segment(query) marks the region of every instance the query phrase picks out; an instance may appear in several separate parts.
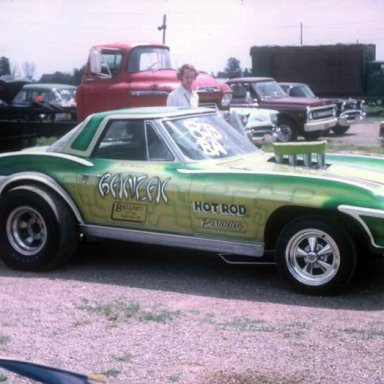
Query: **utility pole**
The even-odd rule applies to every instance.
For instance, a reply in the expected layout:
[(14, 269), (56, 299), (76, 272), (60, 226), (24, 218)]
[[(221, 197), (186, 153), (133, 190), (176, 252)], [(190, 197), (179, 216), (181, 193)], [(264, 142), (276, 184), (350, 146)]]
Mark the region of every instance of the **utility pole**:
[(300, 22), (300, 45), (303, 45), (303, 24), (304, 23)]
[(163, 23), (162, 25), (158, 27), (159, 32), (160, 31), (162, 30), (163, 32), (162, 43), (165, 44), (165, 35), (167, 26), (166, 23), (166, 16), (164, 13), (163, 18)]

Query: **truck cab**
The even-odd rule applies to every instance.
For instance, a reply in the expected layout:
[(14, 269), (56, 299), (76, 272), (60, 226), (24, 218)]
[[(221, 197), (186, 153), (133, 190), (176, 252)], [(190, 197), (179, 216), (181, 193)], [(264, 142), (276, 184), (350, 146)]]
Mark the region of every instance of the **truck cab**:
[[(92, 113), (103, 111), (130, 107), (151, 106), (160, 106), (165, 105), (168, 94), (181, 84), (177, 78), (177, 71), (172, 62), (169, 47), (162, 44), (142, 44), (112, 43), (110, 44), (97, 45), (91, 48), (82, 81), (77, 90), (77, 114), (79, 122)], [(194, 87), (198, 94), (201, 106), (210, 106), (222, 110), (228, 109), (231, 98), (231, 91), (228, 85), (219, 82), (211, 76), (203, 73), (199, 73), (194, 83)]]

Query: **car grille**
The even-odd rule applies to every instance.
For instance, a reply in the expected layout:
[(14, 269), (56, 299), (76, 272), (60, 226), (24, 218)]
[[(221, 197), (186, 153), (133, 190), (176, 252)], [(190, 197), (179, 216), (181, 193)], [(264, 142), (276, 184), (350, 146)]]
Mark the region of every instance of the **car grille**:
[(333, 105), (330, 106), (322, 107), (311, 109), (313, 119), (316, 120), (318, 120), (335, 116), (334, 112), (335, 110)]

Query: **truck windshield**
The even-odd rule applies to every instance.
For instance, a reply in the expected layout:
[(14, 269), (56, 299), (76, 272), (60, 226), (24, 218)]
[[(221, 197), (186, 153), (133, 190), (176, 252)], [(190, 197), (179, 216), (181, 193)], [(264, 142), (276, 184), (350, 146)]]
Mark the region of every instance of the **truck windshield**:
[(261, 82), (256, 82), (252, 84), (253, 87), (258, 96), (262, 98), (275, 97), (286, 97), (286, 94), (280, 86), (276, 81), (263, 81)]
[(128, 62), (128, 72), (137, 72), (153, 70), (175, 69), (172, 63), (169, 49), (165, 47), (156, 47), (141, 46), (131, 49), (133, 50), (129, 53)]
[(167, 121), (164, 123), (168, 132), (175, 143), (186, 157), (192, 160), (222, 159), (255, 151), (255, 146), (244, 136), (239, 133), (222, 118), (217, 115), (210, 115), (208, 116), (197, 116)]

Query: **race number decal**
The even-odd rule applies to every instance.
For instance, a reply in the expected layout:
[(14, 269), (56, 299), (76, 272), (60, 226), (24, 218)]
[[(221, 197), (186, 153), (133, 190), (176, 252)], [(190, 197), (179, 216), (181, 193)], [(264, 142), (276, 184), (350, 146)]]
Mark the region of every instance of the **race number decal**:
[(223, 137), (221, 133), (208, 123), (197, 122), (192, 120), (185, 122), (185, 126), (191, 134), (196, 141), (196, 144), (199, 145), (204, 154), (210, 157), (216, 157), (222, 155), (226, 155), (227, 152), (221, 143)]

